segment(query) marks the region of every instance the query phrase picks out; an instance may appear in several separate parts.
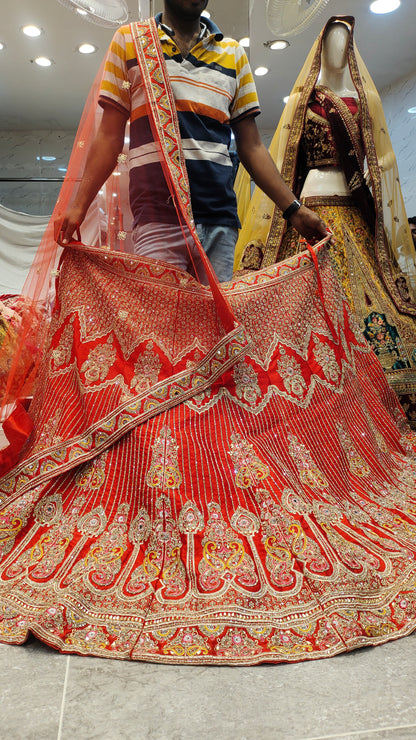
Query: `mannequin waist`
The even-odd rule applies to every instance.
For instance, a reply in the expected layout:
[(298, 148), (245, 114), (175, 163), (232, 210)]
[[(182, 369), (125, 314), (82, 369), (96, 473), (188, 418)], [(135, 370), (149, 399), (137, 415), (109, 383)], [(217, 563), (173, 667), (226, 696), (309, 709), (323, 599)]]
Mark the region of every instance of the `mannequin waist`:
[(309, 170), (304, 183), (301, 194), (301, 198), (316, 196), (329, 196), (334, 195), (345, 196), (349, 196), (351, 193), (348, 187), (344, 172), (338, 167), (328, 166)]

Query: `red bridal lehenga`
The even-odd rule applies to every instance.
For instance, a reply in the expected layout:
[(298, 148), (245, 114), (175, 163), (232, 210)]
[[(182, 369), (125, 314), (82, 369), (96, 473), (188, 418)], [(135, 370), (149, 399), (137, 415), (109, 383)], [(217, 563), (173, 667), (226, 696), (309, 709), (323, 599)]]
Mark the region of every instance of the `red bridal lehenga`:
[[(104, 229), (109, 250), (100, 246), (102, 226), (93, 247), (75, 243), (64, 249), (57, 269), (50, 235), (46, 235), (34, 273), (46, 276), (36, 295), (40, 343), (45, 331), (33, 399), (28, 414), (20, 404), (5, 425), (13, 445), (2, 454), (8, 469), (1, 481), (0, 542), (0, 640), (22, 644), (30, 633), (63, 652), (171, 663), (250, 664), (320, 658), (365, 645), (374, 645), (409, 633), (416, 627), (416, 442), (378, 361), (365, 342), (340, 291), (324, 245), (218, 287), (205, 261), (210, 286), (201, 285), (192, 275), (163, 263), (115, 250), (115, 241), (128, 242), (125, 214), (112, 207)], [(161, 126), (162, 165), (186, 240), (195, 238), (172, 103), (160, 88), (160, 55), (153, 25), (133, 26), (149, 100), (155, 139)], [(22, 350), (14, 354), (4, 398), (10, 403), (34, 372), (37, 357), (28, 358), (27, 345), (34, 347), (34, 310), (27, 296), (30, 318), (26, 344), (22, 317)], [(16, 463), (10, 467), (23, 424), (33, 427)], [(57, 284), (49, 319), (47, 270)], [(111, 204), (115, 185), (122, 190), (122, 174), (107, 185)], [(82, 125), (73, 154), (85, 149)], [(72, 158), (68, 178), (76, 180)]]

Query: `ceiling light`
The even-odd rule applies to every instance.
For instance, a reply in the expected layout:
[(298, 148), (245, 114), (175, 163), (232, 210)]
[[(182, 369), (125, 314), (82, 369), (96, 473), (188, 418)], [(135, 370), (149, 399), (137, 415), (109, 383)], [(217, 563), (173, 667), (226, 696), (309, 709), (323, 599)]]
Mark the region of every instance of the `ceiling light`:
[(63, 172), (67, 172), (67, 168), (65, 167), (58, 167), (58, 171)]
[(24, 27), (23, 26), (22, 31), (26, 36), (31, 37), (37, 37), (41, 35), (43, 30), (36, 26), (32, 25), (28, 25)]
[(210, 12), (205, 10), (201, 13), (201, 16), (208, 18), (212, 17), (211, 16)]
[(54, 156), (46, 156), (46, 155), (41, 157), (42, 160), (47, 162), (51, 162), (56, 160), (56, 157)]
[(0, 42), (0, 50), (2, 50), (6, 47), (5, 46), (3, 42)]
[(370, 11), (376, 14), (382, 14), (389, 13), (395, 10), (400, 6), (401, 2), (400, 0), (376, 0), (370, 4)]
[(262, 66), (258, 66), (254, 71), (254, 74), (257, 76), (262, 76), (266, 75), (269, 71), (267, 67)]
[(408, 113), (412, 114), (416, 114), (416, 106), (415, 106), (413, 107), (412, 107), (408, 109)]
[(289, 45), (289, 42), (285, 40), (269, 40), (271, 41), (264, 42), (264, 46), (272, 50), (282, 50), (286, 49)]
[(244, 37), (239, 40), (239, 44), (244, 47), (247, 48), (250, 46), (250, 41), (249, 37)]
[(283, 101), (286, 105), (288, 101), (290, 96), (288, 95), (284, 97), (283, 96)]
[(83, 54), (89, 54), (93, 53), (97, 51), (97, 47), (89, 43), (83, 43), (77, 47), (78, 51)]
[(47, 67), (51, 66), (52, 62), (49, 58), (43, 57), (39, 57), (34, 60), (36, 64), (37, 64), (42, 67)]

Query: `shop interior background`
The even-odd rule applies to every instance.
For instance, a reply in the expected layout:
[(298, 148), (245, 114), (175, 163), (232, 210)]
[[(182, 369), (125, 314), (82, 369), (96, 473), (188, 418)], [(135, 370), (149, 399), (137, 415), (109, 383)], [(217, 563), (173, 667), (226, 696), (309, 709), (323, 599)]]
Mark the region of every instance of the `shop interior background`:
[[(77, 126), (88, 91), (112, 37), (113, 30), (89, 22), (55, 0), (22, 0), (12, 3), (1, 0), (2, 14), (0, 65), (2, 84), (0, 92), (0, 215), (32, 233), (25, 243), (27, 261), (29, 265), (48, 216), (52, 211), (65, 173)], [(265, 145), (269, 144), (284, 107), (283, 98), (288, 94), (313, 43), (328, 18), (335, 14), (352, 14), (356, 18), (355, 41), (381, 96), (399, 168), (402, 188), (408, 216), (416, 215), (416, 54), (415, 50), (416, 4), (413, 0), (403, 0), (397, 11), (383, 15), (375, 15), (369, 11), (370, 0), (331, 0), (306, 31), (289, 39), (290, 45), (284, 51), (273, 51), (264, 44), (275, 37), (267, 26), (264, 0), (210, 0), (208, 7), (212, 18), (225, 34), (238, 39), (250, 37), (248, 53), (253, 70), (260, 66), (268, 67), (269, 73), (256, 79), (263, 114), (257, 119)], [(21, 29), (28, 24), (35, 24), (43, 30), (36, 39), (25, 36)], [(0, 285), (0, 292), (19, 291), (23, 273), (18, 273), (12, 286)], [(92, 44), (97, 49), (91, 54), (80, 54), (77, 47), (82, 43)], [(53, 61), (50, 67), (40, 67), (33, 60), (39, 56), (47, 56)], [(137, 18), (137, 0), (128, 0), (131, 21)], [(162, 0), (154, 0), (154, 11), (162, 10)]]

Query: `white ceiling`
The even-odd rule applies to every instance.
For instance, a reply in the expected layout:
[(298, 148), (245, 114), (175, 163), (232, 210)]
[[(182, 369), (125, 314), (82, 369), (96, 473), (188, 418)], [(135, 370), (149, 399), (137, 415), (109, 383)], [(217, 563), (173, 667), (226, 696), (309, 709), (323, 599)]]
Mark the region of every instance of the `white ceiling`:
[[(1, 20), (0, 39), (6, 46), (0, 53), (0, 130), (61, 129), (76, 128), (88, 90), (112, 36), (112, 31), (87, 22), (54, 0), (0, 0)], [(402, 0), (400, 8), (392, 14), (381, 16), (371, 14), (368, 7), (371, 0), (331, 0), (307, 31), (290, 39), (291, 46), (283, 52), (273, 52), (264, 47), (264, 42), (274, 37), (266, 25), (264, 0), (210, 0), (208, 7), (214, 20), (226, 34), (237, 38), (250, 34), (251, 42), (250, 56), (252, 67), (264, 65), (270, 68), (269, 76), (256, 78), (263, 114), (257, 121), (262, 129), (274, 129), (283, 108), (282, 97), (288, 93), (313, 42), (327, 19), (334, 14), (353, 14), (356, 19), (356, 43), (379, 90), (405, 77), (416, 70), (416, 0)], [(37, 24), (45, 31), (40, 37), (32, 39), (25, 37), (19, 29), (26, 24)], [(88, 41), (98, 46), (98, 51), (91, 56), (81, 55), (76, 51), (77, 44)], [(30, 60), (40, 55), (50, 56), (55, 63), (49, 68), (40, 68)], [(137, 0), (128, 0), (132, 20), (136, 17)], [(162, 0), (156, 0), (156, 10), (162, 9)]]

